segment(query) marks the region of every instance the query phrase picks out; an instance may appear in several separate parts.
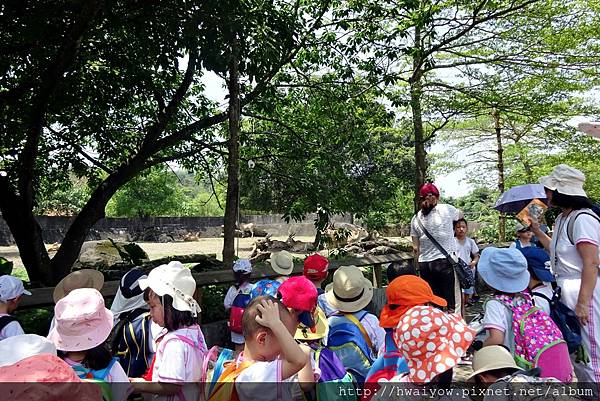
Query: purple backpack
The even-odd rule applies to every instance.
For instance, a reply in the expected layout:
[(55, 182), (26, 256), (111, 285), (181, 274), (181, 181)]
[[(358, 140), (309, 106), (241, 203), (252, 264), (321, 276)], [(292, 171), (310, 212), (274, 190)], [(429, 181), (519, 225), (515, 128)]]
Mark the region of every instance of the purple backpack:
[(513, 297), (506, 295), (497, 295), (493, 298), (506, 307), (509, 312), (508, 317), (508, 326), (513, 328), (508, 332), (510, 348), (517, 365), (525, 369), (537, 368), (541, 369), (540, 377), (552, 377), (564, 382), (571, 382), (573, 377), (573, 370), (569, 356), (568, 347), (559, 329), (549, 315), (539, 308), (534, 306), (531, 296), (527, 291)]
[[(316, 401), (338, 400), (339, 401), (356, 401), (357, 398), (354, 391), (354, 378), (345, 368), (341, 361), (333, 351), (326, 347), (312, 347), (314, 351), (315, 365), (320, 371), (320, 376), (316, 386)], [(335, 383), (335, 385), (327, 384), (329, 383)]]

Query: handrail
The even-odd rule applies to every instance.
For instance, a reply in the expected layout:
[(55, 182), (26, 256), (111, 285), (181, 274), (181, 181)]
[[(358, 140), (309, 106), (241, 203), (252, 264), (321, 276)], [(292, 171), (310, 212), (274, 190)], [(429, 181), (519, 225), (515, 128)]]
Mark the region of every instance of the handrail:
[[(412, 254), (407, 252), (399, 252), (391, 254), (349, 258), (340, 260), (336, 259), (330, 260), (329, 270), (335, 270), (341, 266), (349, 265), (362, 266), (378, 266), (377, 272), (374, 272), (374, 281), (380, 281), (381, 269), (381, 264), (405, 260), (413, 260)], [(26, 309), (53, 305), (54, 303), (52, 295), (55, 287), (42, 287), (38, 288), (30, 289), (32, 296), (22, 296), (19, 305), (19, 309)], [(192, 274), (199, 288), (212, 285), (235, 283), (233, 272), (229, 269), (220, 269), (222, 270), (207, 271)], [(274, 272), (270, 267), (263, 263), (253, 266), (251, 280), (257, 280), (277, 277), (281, 275)], [(119, 286), (119, 280), (105, 282), (101, 292), (105, 298), (113, 298)], [(303, 270), (303, 266), (302, 262), (295, 260), (294, 265), (293, 274), (301, 274)], [(376, 285), (381, 286), (380, 282)]]

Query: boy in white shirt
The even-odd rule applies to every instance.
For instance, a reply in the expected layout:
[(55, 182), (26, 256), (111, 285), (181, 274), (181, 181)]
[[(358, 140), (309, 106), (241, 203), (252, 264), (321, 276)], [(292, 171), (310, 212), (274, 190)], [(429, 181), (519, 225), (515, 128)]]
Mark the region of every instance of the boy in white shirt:
[[(467, 237), (468, 227), (467, 221), (463, 218), (462, 218), (454, 222), (454, 228), (457, 256), (470, 266), (473, 271), (473, 275), (475, 276), (475, 271), (477, 263), (479, 260), (479, 248), (472, 238)], [(468, 302), (470, 303), (471, 297), (476, 295), (475, 292), (475, 286), (467, 289), (462, 289), (463, 297), (463, 301), (461, 304), (461, 312), (464, 319), (465, 316), (465, 307)]]
[(29, 291), (25, 290), (22, 281), (14, 276), (6, 275), (0, 277), (0, 340), (13, 336), (25, 334), (17, 319), (10, 315), (17, 309), (21, 295), (32, 295)]
[[(252, 300), (244, 312), (243, 319), (243, 327), (245, 342), (245, 349), (236, 362), (239, 373), (235, 379), (235, 388), (240, 401), (260, 400), (265, 401), (282, 399), (289, 400), (293, 398), (291, 391), (291, 384), (282, 385), (283, 382), (290, 382), (291, 378), (310, 364), (308, 360), (308, 351), (304, 351), (293, 338), (298, 323), (282, 302), (272, 297), (261, 296)], [(305, 381), (302, 375), (299, 380)]]

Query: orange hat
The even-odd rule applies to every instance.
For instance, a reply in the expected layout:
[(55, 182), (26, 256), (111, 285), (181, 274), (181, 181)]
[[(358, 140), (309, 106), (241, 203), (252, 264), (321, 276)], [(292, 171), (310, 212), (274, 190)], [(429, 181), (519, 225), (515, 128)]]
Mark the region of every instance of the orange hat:
[(396, 278), (389, 284), (386, 290), (387, 299), (387, 303), (382, 310), (380, 316), (380, 326), (384, 328), (395, 328), (406, 311), (414, 306), (430, 303), (443, 307), (447, 306), (447, 302), (442, 298), (434, 295), (428, 283), (419, 277), (412, 275), (405, 275)]

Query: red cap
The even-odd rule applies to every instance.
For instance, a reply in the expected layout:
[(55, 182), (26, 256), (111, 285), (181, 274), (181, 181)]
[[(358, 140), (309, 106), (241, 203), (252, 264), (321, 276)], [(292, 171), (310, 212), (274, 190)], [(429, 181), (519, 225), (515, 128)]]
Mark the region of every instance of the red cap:
[(437, 196), (435, 197), (439, 197), (439, 191), (437, 187), (432, 183), (426, 183), (420, 188), (419, 193), (420, 197), (425, 197), (430, 194)]
[(329, 263), (328, 259), (323, 256), (319, 254), (312, 254), (305, 259), (303, 272), (304, 276), (311, 280), (320, 280), (326, 278), (328, 273), (328, 269)]
[(280, 294), (282, 303), (287, 307), (301, 311), (313, 311), (316, 307), (318, 294), (315, 285), (304, 276), (295, 276), (289, 278), (281, 284), (277, 292)]

